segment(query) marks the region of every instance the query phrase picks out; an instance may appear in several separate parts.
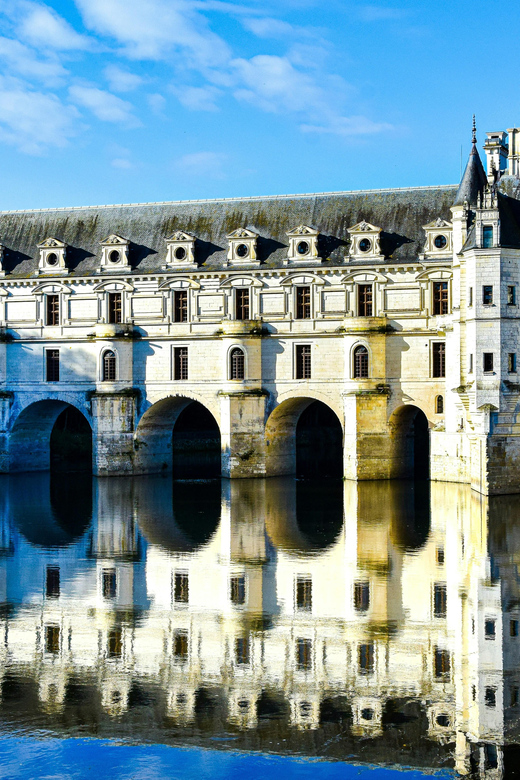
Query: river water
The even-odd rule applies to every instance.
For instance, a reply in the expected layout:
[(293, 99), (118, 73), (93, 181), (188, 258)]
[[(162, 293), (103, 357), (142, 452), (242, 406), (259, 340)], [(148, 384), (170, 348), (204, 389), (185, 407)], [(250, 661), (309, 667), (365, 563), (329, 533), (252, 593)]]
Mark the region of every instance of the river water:
[(484, 498), (462, 485), (412, 482), (353, 482), (296, 479), (176, 481), (163, 477), (93, 479), (84, 475), (35, 474), (0, 476), (0, 777), (263, 777), (281, 773), (293, 777), (378, 777), (406, 769), (414, 776), (516, 777), (520, 770), (520, 509), (520, 497)]

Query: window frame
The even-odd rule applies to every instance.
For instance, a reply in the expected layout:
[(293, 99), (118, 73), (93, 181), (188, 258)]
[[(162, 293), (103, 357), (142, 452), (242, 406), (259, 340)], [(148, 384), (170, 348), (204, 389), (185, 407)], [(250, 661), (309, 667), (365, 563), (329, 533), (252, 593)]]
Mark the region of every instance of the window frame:
[[(449, 280), (434, 280), (432, 283), (432, 312), (434, 316), (440, 316), (449, 314), (450, 306), (450, 295)], [(439, 289), (439, 294), (437, 297), (437, 289)]]
[[(354, 346), (352, 350), (352, 379), (366, 379), (370, 377), (370, 352), (368, 346), (362, 343)], [(366, 362), (366, 374), (362, 373), (358, 373), (356, 365), (357, 355), (364, 355)], [(361, 372), (363, 369), (361, 366)]]
[(431, 341), (431, 378), (438, 379), (442, 379), (446, 378), (446, 341)]
[(49, 327), (55, 327), (60, 325), (61, 319), (61, 308), (60, 293), (49, 293), (45, 295), (45, 325)]
[(482, 227), (482, 248), (487, 249), (494, 247), (494, 230), (493, 225), (483, 224)]
[(507, 285), (507, 306), (516, 306), (517, 304), (516, 285)]
[(107, 294), (107, 324), (121, 324), (123, 321), (123, 295), (122, 291), (116, 291), (109, 291)]
[(517, 372), (517, 354), (518, 353), (514, 352), (512, 353), (508, 353), (508, 373), (512, 374), (516, 374)]
[[(248, 599), (247, 582), (247, 578), (245, 574), (236, 573), (229, 576), (229, 600), (233, 607), (239, 607), (243, 608), (246, 606)], [(234, 599), (235, 589), (235, 584), (237, 589), (238, 597)]]
[[(233, 299), (234, 319), (238, 321), (246, 321), (251, 320), (251, 287), (235, 287), (233, 290)], [(246, 298), (245, 302), (241, 300), (242, 297)], [(245, 312), (248, 316), (243, 316)]]
[(188, 570), (174, 570), (172, 574), (172, 601), (173, 605), (189, 605), (190, 597), (190, 579)]
[[(187, 344), (172, 345), (172, 360), (171, 379), (176, 382), (189, 381), (189, 348)], [(181, 356), (180, 350), (186, 350)], [(183, 363), (182, 358), (185, 358), (185, 366)]]
[(296, 575), (294, 582), (294, 597), (295, 611), (308, 613), (312, 612), (312, 579), (311, 575)]
[(482, 359), (482, 369), (483, 373), (489, 375), (494, 374), (494, 352), (484, 352)]
[[(105, 349), (101, 354), (101, 382), (113, 382), (117, 381), (117, 373), (118, 365), (117, 354), (114, 349)], [(113, 367), (113, 378), (107, 377), (106, 372), (106, 364), (105, 362), (108, 355), (112, 355), (114, 360)]]
[(493, 285), (482, 285), (482, 306), (492, 306), (494, 303), (494, 292)]
[(444, 395), (440, 394), (436, 396), (435, 401), (435, 414), (444, 414)]
[[(372, 281), (367, 283), (360, 283), (356, 284), (357, 289), (356, 294), (357, 316), (360, 317), (374, 317), (374, 285)], [(369, 295), (362, 301), (362, 291), (369, 291)]]
[[(295, 314), (295, 319), (300, 320), (307, 320), (312, 319), (312, 285), (296, 284), (298, 285), (294, 285), (294, 290), (295, 306), (294, 310)], [(304, 295), (308, 296), (308, 300), (300, 300)]]
[[(228, 376), (230, 381), (244, 381), (246, 378), (246, 351), (242, 346), (234, 345), (229, 349), (228, 358)], [(235, 375), (234, 357), (239, 351), (242, 356), (242, 362), (241, 375)]]
[[(293, 359), (293, 375), (295, 380), (306, 381), (312, 379), (312, 343), (307, 342), (294, 344)], [(304, 354), (304, 350), (308, 350), (308, 354)]]
[[(44, 348), (44, 360), (45, 382), (50, 383), (60, 382), (61, 357), (59, 348)], [(57, 376), (50, 377), (51, 371), (50, 372), (51, 364), (51, 360), (55, 359), (54, 370), (57, 366)], [(55, 357), (50, 357), (52, 353)]]
[[(173, 322), (177, 324), (188, 322), (189, 318), (189, 290), (184, 288), (173, 289)], [(183, 305), (179, 305), (179, 301), (183, 301)]]

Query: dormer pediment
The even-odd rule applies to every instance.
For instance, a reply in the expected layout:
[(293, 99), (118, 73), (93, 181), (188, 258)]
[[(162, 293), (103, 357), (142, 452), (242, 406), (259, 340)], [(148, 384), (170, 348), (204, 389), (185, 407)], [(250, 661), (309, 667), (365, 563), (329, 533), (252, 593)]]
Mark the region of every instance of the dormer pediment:
[(130, 241), (116, 234), (112, 234), (99, 243), (102, 249), (101, 266), (99, 270), (107, 272), (118, 272), (130, 268), (129, 261), (129, 251)]
[(258, 234), (251, 230), (246, 228), (238, 228), (226, 236), (228, 240), (243, 239), (254, 239), (258, 238)]
[(236, 265), (248, 263), (257, 262), (257, 253), (256, 249), (258, 234), (250, 229), (244, 228), (238, 228), (226, 236), (229, 242), (228, 255), (227, 254), (228, 265)]
[(67, 248), (67, 244), (58, 238), (48, 236), (45, 240), (37, 244), (39, 252), (38, 274), (45, 274), (63, 275), (69, 273), (65, 263), (65, 256)]
[(380, 235), (383, 229), (363, 220), (348, 229), (351, 240), (349, 248), (349, 258), (359, 260), (384, 261), (384, 257), (381, 252), (380, 243)]
[(302, 224), (286, 233), (287, 237), (298, 236), (307, 236), (318, 235), (319, 231), (309, 226)]
[(183, 231), (180, 230), (176, 231), (170, 236), (165, 240), (168, 242), (191, 241), (195, 241), (195, 236)]

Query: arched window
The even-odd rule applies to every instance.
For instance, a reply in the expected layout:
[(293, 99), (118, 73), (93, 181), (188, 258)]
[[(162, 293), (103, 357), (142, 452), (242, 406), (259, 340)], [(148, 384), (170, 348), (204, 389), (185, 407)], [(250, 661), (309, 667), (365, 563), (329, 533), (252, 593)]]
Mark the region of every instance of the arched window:
[(436, 414), (443, 414), (444, 412), (444, 400), (442, 395), (440, 395), (436, 397), (435, 404), (435, 408)]
[(354, 351), (354, 378), (367, 378), (369, 375), (369, 357), (367, 348), (363, 346), (358, 346)]
[(240, 348), (236, 347), (231, 350), (230, 357), (230, 378), (233, 380), (243, 380), (245, 377), (245, 359), (244, 352)]
[(114, 352), (110, 350), (105, 351), (103, 356), (102, 377), (103, 381), (116, 381), (116, 356)]

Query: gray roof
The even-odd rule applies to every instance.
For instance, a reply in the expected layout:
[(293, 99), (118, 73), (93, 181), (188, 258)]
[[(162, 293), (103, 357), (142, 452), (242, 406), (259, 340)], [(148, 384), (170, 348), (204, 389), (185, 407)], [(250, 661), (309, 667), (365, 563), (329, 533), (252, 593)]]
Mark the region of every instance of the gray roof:
[(217, 270), (225, 266), (227, 251), (227, 234), (239, 227), (248, 227), (259, 234), (257, 253), (263, 268), (280, 268), (287, 254), (288, 240), (286, 232), (304, 223), (319, 230), (319, 252), (325, 265), (341, 265), (347, 252), (348, 228), (363, 220), (382, 228), (381, 247), (383, 254), (392, 262), (414, 262), (423, 248), (425, 240), (423, 226), (438, 217), (450, 220), (456, 186), (448, 185), (435, 187), (218, 200), (159, 203), (4, 212), (0, 212), (0, 244), (5, 245), (4, 270), (13, 277), (32, 277), (38, 266), (37, 244), (49, 237), (61, 239), (68, 244), (66, 260), (72, 277), (96, 274), (100, 261), (100, 242), (113, 233), (130, 240), (130, 263), (134, 274), (161, 272), (166, 256), (166, 239), (176, 230), (186, 231), (197, 237), (195, 248), (197, 263), (205, 270)]
[(478, 193), (481, 193), (487, 183), (487, 179), (476, 144), (474, 139), (467, 164), (453, 205), (462, 205), (466, 202), (471, 205), (476, 205)]

